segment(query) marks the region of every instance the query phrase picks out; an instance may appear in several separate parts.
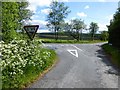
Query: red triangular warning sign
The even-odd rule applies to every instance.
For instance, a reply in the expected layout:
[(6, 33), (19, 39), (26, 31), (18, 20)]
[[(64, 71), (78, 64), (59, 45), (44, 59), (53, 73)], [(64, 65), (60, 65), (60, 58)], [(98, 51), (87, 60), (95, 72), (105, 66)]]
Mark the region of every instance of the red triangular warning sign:
[(34, 37), (39, 27), (39, 25), (26, 25), (28, 26), (24, 26), (24, 29), (28, 35), (31, 40), (33, 40)]

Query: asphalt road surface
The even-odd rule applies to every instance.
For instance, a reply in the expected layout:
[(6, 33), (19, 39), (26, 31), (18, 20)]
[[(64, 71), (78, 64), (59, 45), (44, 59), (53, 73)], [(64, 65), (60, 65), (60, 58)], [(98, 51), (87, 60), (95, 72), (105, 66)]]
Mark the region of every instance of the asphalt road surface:
[(59, 61), (53, 69), (51, 70), (44, 76), (39, 80), (33, 83), (30, 87), (31, 88), (118, 88), (118, 71), (114, 68), (112, 66), (109, 61), (109, 59), (105, 54), (101, 48), (101, 45), (104, 43), (98, 43), (96, 44), (45, 44), (45, 47), (52, 49), (54, 49), (58, 55), (59, 59)]

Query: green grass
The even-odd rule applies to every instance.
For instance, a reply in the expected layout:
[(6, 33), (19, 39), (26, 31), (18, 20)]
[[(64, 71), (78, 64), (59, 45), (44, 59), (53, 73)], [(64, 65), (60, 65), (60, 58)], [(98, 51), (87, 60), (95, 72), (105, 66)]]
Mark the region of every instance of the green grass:
[(81, 43), (79, 44), (86, 43), (95, 43), (104, 42), (106, 41), (96, 40), (91, 41), (93, 40), (79, 40), (81, 41), (73, 40), (60, 40), (48, 39), (38, 39), (40, 40), (44, 43), (74, 43), (72, 44), (77, 43)]
[(104, 50), (111, 58), (111, 62), (116, 66), (119, 68), (120, 68), (120, 51), (116, 48), (113, 47), (113, 46), (106, 44), (105, 44), (102, 46)]
[(24, 76), (21, 76), (20, 79), (22, 82), (20, 86), (20, 88), (23, 88), (27, 86), (33, 82), (37, 79), (38, 79), (41, 74), (46, 70), (52, 66), (57, 59), (56, 60), (56, 55), (55, 51), (47, 49), (46, 50), (52, 53), (52, 55), (47, 61), (45, 66), (40, 70), (35, 70), (37, 69), (30, 67), (29, 69), (28, 67), (27, 73), (24, 74)]

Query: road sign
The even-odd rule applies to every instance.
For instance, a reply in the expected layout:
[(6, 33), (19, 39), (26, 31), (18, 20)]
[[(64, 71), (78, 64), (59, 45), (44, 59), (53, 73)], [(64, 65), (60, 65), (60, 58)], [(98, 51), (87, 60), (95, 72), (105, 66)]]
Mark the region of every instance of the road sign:
[(26, 25), (28, 26), (24, 26), (24, 29), (28, 35), (31, 40), (33, 40), (34, 37), (39, 27), (39, 25)]

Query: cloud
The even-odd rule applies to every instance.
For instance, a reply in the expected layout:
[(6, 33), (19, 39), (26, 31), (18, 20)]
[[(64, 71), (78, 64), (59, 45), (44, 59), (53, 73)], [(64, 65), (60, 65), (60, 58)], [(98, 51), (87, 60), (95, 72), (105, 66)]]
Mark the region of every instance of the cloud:
[(88, 15), (83, 12), (79, 12), (76, 14), (80, 17), (88, 17), (86, 16)]
[(38, 19), (39, 17), (39, 15), (34, 15), (31, 17), (32, 21), (34, 19)]
[(47, 9), (43, 9), (42, 8), (41, 13), (48, 14), (49, 14), (50, 10), (48, 7)]
[(98, 0), (98, 2), (106, 2), (106, 0)]
[(99, 29), (99, 31), (107, 31), (109, 29), (105, 26), (108, 24), (104, 24), (98, 23)]
[(41, 30), (43, 29), (40, 29), (36, 32), (39, 33), (47, 33), (51, 32), (51, 31), (47, 29)]
[(89, 5), (87, 5), (83, 8), (85, 9), (89, 9), (90, 8)]
[(70, 24), (71, 22), (71, 20), (67, 19), (65, 19), (65, 23), (66, 23)]
[(57, 0), (60, 2), (69, 2), (69, 0)]
[(41, 27), (39, 28), (44, 28), (47, 23), (47, 21), (41, 20), (30, 20), (26, 22), (26, 24), (39, 25)]
[(76, 17), (72, 17), (71, 20), (78, 18)]
[(109, 21), (112, 19), (113, 19), (113, 14), (110, 15), (106, 17)]
[(29, 9), (35, 13), (37, 9), (37, 7), (49, 6), (52, 0), (43, 0), (45, 1), (37, 0), (28, 0), (30, 5), (29, 5), (28, 9)]

